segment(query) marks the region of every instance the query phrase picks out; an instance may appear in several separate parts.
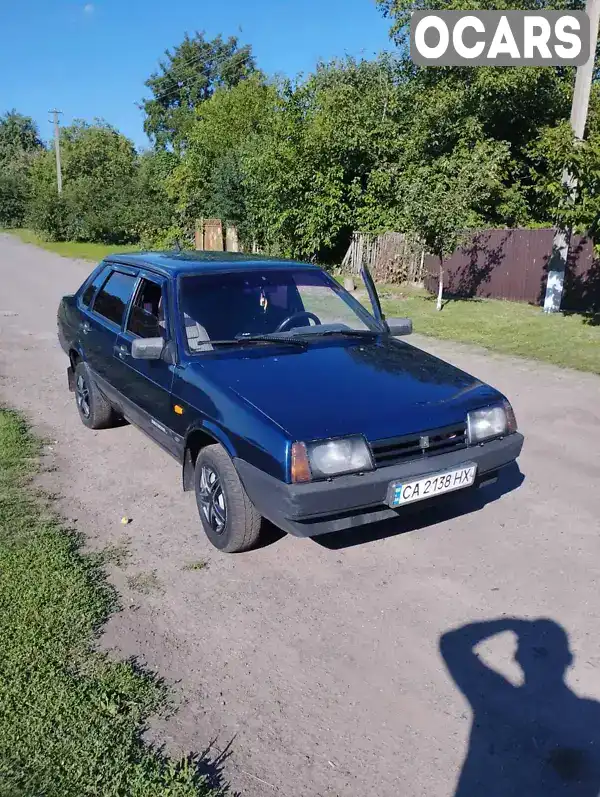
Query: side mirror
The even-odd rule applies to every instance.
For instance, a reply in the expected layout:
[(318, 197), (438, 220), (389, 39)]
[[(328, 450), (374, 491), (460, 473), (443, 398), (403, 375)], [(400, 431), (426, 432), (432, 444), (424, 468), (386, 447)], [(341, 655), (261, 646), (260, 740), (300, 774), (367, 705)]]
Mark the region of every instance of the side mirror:
[(412, 320), (409, 318), (388, 318), (387, 322), (391, 336), (402, 336), (411, 334), (413, 330)]
[(143, 360), (157, 360), (161, 359), (165, 345), (165, 343), (162, 337), (154, 337), (152, 338), (137, 338), (132, 342), (131, 351), (132, 358)]

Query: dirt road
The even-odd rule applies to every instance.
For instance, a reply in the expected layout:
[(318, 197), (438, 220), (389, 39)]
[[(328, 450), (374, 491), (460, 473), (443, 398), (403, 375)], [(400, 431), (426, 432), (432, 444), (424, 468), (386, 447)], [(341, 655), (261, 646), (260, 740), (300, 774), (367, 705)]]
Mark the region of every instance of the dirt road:
[[(174, 751), (229, 751), (223, 767), (233, 787), (248, 796), (326, 797), (354, 795), (452, 797), (467, 752), (472, 715), (467, 697), (450, 677), (439, 649), (441, 635), (480, 620), (546, 617), (566, 629), (575, 659), (567, 683), (575, 693), (600, 700), (600, 654), (598, 580), (600, 568), (600, 378), (454, 345), (418, 340), (424, 346), (497, 386), (511, 397), (526, 440), (520, 469), (474, 500), (455, 499), (432, 513), (320, 542), (286, 537), (261, 550), (238, 556), (221, 555), (209, 546), (200, 529), (193, 496), (181, 492), (178, 465), (131, 426), (94, 433), (82, 427), (66, 385), (66, 359), (56, 341), (56, 310), (60, 296), (77, 288), (92, 266), (55, 256), (0, 235), (0, 397), (24, 411), (50, 442), (47, 461), (58, 467), (43, 476), (47, 488), (61, 493), (60, 511), (99, 548), (129, 538), (130, 560), (111, 568), (111, 577), (123, 596), (124, 609), (111, 620), (101, 643), (123, 655), (134, 655), (177, 687), (183, 703), (175, 716), (158, 720), (152, 731)], [(487, 645), (481, 658), (506, 676), (505, 684), (519, 684), (520, 671), (511, 659), (515, 639), (505, 635)], [(468, 691), (469, 646), (452, 670), (463, 690)], [(533, 646), (542, 673), (556, 652), (549, 641)], [(521, 775), (518, 767), (511, 776), (517, 795)], [(128, 527), (119, 523), (124, 514), (133, 519)]]

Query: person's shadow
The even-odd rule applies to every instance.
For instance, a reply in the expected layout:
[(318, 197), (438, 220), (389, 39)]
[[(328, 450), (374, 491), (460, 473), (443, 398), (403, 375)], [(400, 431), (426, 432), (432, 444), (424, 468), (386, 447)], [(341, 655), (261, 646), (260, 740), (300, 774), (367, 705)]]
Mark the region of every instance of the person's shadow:
[[(469, 745), (454, 797), (552, 797), (556, 795), (575, 797), (598, 797), (600, 790), (600, 703), (574, 695), (563, 679), (572, 662), (567, 633), (558, 623), (547, 619), (528, 621), (511, 617), (494, 620), (470, 624), (444, 634), (440, 641), (440, 650), (448, 671), (469, 702), (473, 713)], [(507, 631), (513, 631), (518, 641), (515, 659), (522, 669), (524, 678), (522, 685), (516, 686), (499, 673), (487, 667), (474, 649), (481, 641)]]

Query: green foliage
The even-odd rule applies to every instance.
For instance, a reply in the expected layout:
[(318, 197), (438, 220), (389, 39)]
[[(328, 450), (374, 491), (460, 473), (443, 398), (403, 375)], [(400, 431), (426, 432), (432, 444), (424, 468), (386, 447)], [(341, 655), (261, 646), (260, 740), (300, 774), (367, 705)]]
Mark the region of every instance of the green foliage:
[(445, 10), (528, 10), (537, 12), (545, 10), (583, 10), (585, 5), (584, 0), (476, 0), (412, 0), (375, 0), (384, 15), (390, 19), (392, 23), (390, 34), (398, 44), (405, 44), (408, 40), (410, 19), (412, 12), (424, 10), (428, 11)]
[(190, 128), (187, 140), (185, 157), (181, 158), (167, 183), (167, 189), (182, 219), (192, 229), (196, 218), (214, 216), (243, 225), (245, 218), (245, 190), (243, 182), (242, 159), (245, 151), (272, 123), (277, 97), (276, 87), (264, 83), (260, 76), (255, 74), (229, 90), (220, 89), (198, 109), (196, 121)]
[[(577, 232), (589, 235), (600, 244), (600, 131), (593, 129), (585, 141), (575, 141), (569, 122), (544, 129), (530, 150), (536, 177), (536, 191), (540, 212), (551, 218), (558, 225), (570, 228)], [(567, 174), (571, 179), (566, 181)]]
[(7, 112), (0, 117), (0, 163), (33, 154), (40, 149), (42, 145), (36, 125), (31, 118), (22, 115), (14, 109)]
[(148, 716), (162, 706), (165, 691), (153, 678), (136, 670), (129, 662), (116, 662), (92, 650), (94, 639), (109, 613), (115, 608), (115, 599), (95, 558), (81, 554), (79, 538), (62, 527), (34, 502), (26, 486), (38, 448), (18, 416), (5, 410), (0, 411), (0, 795), (43, 795), (47, 797), (80, 797), (86, 795), (152, 797), (218, 797), (198, 773), (193, 757), (177, 763), (143, 744), (142, 733)]
[[(167, 232), (177, 220), (167, 190), (167, 183), (178, 162), (177, 157), (172, 153), (165, 151), (146, 151), (137, 159), (132, 195), (135, 232), (144, 248), (165, 248), (167, 244), (161, 242)], [(183, 237), (180, 229), (178, 237)]]
[(503, 191), (502, 179), (505, 175), (509, 154), (507, 146), (493, 141), (482, 141), (471, 147), (460, 145), (449, 155), (442, 155), (429, 164), (420, 164), (404, 174), (399, 190), (399, 203), (403, 209), (404, 221), (403, 228), (415, 232), (425, 243), (429, 251), (437, 256), (441, 261), (452, 253), (467, 230), (481, 226), (485, 207)]
[(138, 233), (136, 227), (136, 197), (135, 193), (136, 153), (130, 141), (108, 124), (98, 120), (93, 124), (79, 121), (61, 130), (61, 148), (63, 183), (63, 193), (57, 196), (54, 152), (46, 151), (35, 160), (32, 167), (31, 201), (29, 207), (29, 223), (37, 232), (54, 240), (93, 241), (111, 243), (123, 243), (136, 240)]
[(143, 100), (142, 107), (146, 115), (144, 126), (145, 131), (158, 148), (171, 147), (179, 148), (184, 140), (197, 108), (212, 96), (217, 88), (231, 88), (255, 71), (255, 63), (250, 46), (240, 46), (236, 37), (230, 37), (225, 41), (220, 35), (212, 40), (206, 40), (204, 33), (197, 33), (191, 38), (187, 33), (184, 39), (173, 51), (167, 50), (163, 61), (159, 65), (160, 69), (151, 75), (146, 84), (153, 94), (152, 98)]
[(29, 194), (29, 183), (26, 174), (17, 169), (0, 167), (0, 227), (10, 227), (22, 225), (25, 216)]
[[(50, 239), (113, 243), (140, 242), (146, 247), (191, 246), (197, 219), (211, 216), (236, 224), (244, 247), (327, 263), (340, 263), (352, 232), (417, 231), (443, 258), (465, 227), (539, 227), (561, 221), (597, 235), (600, 116), (600, 83), (592, 89), (587, 143), (575, 149), (565, 137), (575, 70), (567, 68), (416, 67), (407, 56), (404, 42), (411, 11), (424, 7), (423, 0), (377, 0), (383, 12), (390, 17), (400, 51), (370, 60), (349, 58), (318, 65), (313, 73), (294, 81), (269, 79), (256, 69), (250, 47), (240, 46), (235, 38), (209, 40), (197, 32), (167, 53), (157, 72), (146, 81), (153, 97), (144, 101), (145, 127), (155, 145), (152, 151), (136, 154), (130, 142), (105, 123), (78, 123), (62, 131), (64, 191), (60, 199), (56, 194), (54, 152), (39, 149), (34, 128), (15, 112), (0, 131), (0, 153), (16, 141), (30, 154), (26, 172), (0, 168), (0, 223), (20, 224), (25, 206), (31, 226)], [(526, 0), (526, 8), (581, 8), (581, 0)], [(567, 201), (559, 178), (567, 163), (577, 178), (577, 192)], [(433, 9), (471, 8), (471, 0), (434, 0)], [(511, 0), (485, 0), (483, 8), (511, 8)], [(20, 159), (10, 155), (11, 169)]]
[(32, 160), (42, 147), (38, 132), (33, 120), (12, 110), (0, 117), (0, 226), (9, 227), (22, 225), (26, 212), (30, 187), (29, 177)]
[[(553, 223), (548, 214), (548, 202), (541, 201), (538, 182), (539, 174), (535, 167), (534, 145), (543, 129), (555, 126), (568, 117), (573, 87), (574, 70), (568, 68), (528, 67), (450, 67), (422, 68), (407, 64), (408, 90), (413, 98), (411, 146), (417, 158), (429, 161), (448, 156), (457, 145), (474, 146), (483, 142), (496, 142), (507, 151), (501, 178), (503, 188), (495, 191), (491, 201), (478, 208), (482, 223), (492, 226), (536, 226)], [(461, 10), (475, 8), (471, 0), (435, 0), (425, 3), (421, 0), (376, 0), (382, 11), (392, 22), (391, 33), (398, 44), (406, 48), (411, 14), (415, 10)], [(521, 2), (484, 0), (476, 5), (477, 9), (582, 9), (584, 0), (528, 0)]]

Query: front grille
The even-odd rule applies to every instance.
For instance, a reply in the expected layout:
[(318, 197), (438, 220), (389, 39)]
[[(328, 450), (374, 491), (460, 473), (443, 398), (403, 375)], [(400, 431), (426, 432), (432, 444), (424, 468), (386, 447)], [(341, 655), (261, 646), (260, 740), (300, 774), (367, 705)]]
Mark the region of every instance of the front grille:
[[(444, 453), (451, 450), (458, 450), (467, 446), (467, 433), (466, 424), (461, 424), (404, 436), (371, 442), (371, 446), (376, 466), (382, 467), (398, 463)], [(428, 438), (429, 446), (424, 445), (426, 441), (422, 438)]]

